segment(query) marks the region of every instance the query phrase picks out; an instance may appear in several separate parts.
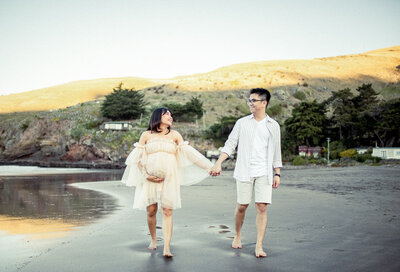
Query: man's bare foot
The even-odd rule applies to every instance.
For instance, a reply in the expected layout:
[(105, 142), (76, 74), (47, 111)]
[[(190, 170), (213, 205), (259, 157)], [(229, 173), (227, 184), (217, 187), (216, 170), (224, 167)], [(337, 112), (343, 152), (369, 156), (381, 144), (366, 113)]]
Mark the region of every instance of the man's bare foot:
[(241, 239), (240, 237), (236, 236), (235, 236), (233, 241), (232, 244), (232, 248), (240, 249), (242, 248)]
[(256, 247), (255, 252), (255, 256), (258, 258), (262, 257), (261, 258), (267, 257), (267, 253), (265, 253), (261, 247)]
[(151, 242), (148, 247), (148, 249), (152, 250), (156, 250), (157, 248), (156, 241), (151, 241)]
[(169, 258), (174, 256), (171, 252), (169, 248), (164, 248), (163, 256), (166, 257), (168, 257)]

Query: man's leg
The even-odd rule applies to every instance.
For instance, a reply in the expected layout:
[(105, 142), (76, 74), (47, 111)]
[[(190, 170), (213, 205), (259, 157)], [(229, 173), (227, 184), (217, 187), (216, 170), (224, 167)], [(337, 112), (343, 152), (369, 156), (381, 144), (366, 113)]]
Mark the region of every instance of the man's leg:
[(262, 257), (266, 257), (267, 255), (263, 250), (262, 245), (267, 225), (267, 204), (265, 203), (256, 203), (256, 208), (257, 212), (256, 221), (257, 237), (257, 241), (255, 250), (255, 254), (257, 258)]
[(255, 250), (255, 254), (257, 258), (262, 257), (266, 257), (267, 255), (263, 250), (263, 240), (265, 235), (267, 224), (267, 205), (272, 203), (272, 185), (268, 183), (268, 176), (263, 176), (256, 179), (254, 187), (255, 194), (256, 212), (257, 210), (256, 220), (257, 240)]
[(236, 234), (232, 243), (232, 247), (235, 248), (242, 248), (241, 239), (241, 229), (244, 221), (245, 215), (246, 210), (249, 204), (240, 204), (238, 203), (236, 208), (235, 215), (235, 226)]
[(157, 248), (156, 243), (157, 243), (156, 230), (156, 218), (157, 208), (157, 203), (150, 205), (147, 208), (147, 221), (149, 230), (151, 237), (151, 242), (148, 247), (149, 249), (154, 250)]
[(236, 234), (232, 243), (232, 247), (235, 248), (242, 248), (241, 239), (241, 229), (244, 221), (245, 215), (246, 210), (250, 202), (252, 197), (253, 187), (253, 179), (252, 182), (246, 182), (238, 181), (237, 179), (237, 206), (235, 212), (235, 226)]

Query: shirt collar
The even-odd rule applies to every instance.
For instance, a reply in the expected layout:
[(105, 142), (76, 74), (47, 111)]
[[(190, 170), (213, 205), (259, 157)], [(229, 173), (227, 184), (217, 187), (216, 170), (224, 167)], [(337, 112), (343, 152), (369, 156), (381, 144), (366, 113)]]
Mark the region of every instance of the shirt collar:
[[(266, 114), (266, 121), (269, 122), (271, 121), (271, 119), (267, 113)], [(253, 114), (250, 114), (249, 117), (249, 119), (255, 119)]]

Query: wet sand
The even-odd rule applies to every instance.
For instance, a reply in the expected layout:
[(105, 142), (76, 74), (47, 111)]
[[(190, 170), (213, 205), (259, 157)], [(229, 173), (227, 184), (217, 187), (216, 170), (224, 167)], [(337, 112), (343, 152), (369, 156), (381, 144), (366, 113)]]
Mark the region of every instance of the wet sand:
[[(74, 184), (81, 188), (99, 191), (111, 195), (117, 199), (119, 207), (116, 211), (92, 224), (78, 228), (66, 236), (49, 240), (33, 241), (28, 238), (11, 236), (8, 240), (9, 248), (0, 265), (6, 271), (400, 271), (400, 167), (381, 167), (363, 166), (361, 167), (308, 169), (282, 171), (282, 186), (273, 192), (273, 204), (268, 207), (268, 226), (263, 247), (268, 254), (268, 258), (258, 259), (253, 256), (256, 236), (254, 204), (249, 206), (243, 230), (243, 250), (232, 249), (231, 244), (234, 233), (233, 213), (235, 205), (236, 193), (232, 172), (224, 172), (221, 177), (207, 179), (198, 185), (182, 188), (182, 209), (174, 211), (174, 230), (171, 248), (176, 257), (168, 260), (162, 256), (162, 232), (158, 229), (159, 247), (156, 251), (146, 250), (149, 240), (145, 212), (131, 209), (134, 189), (126, 187), (118, 181), (109, 181)], [(159, 212), (157, 225), (161, 226), (161, 216)]]

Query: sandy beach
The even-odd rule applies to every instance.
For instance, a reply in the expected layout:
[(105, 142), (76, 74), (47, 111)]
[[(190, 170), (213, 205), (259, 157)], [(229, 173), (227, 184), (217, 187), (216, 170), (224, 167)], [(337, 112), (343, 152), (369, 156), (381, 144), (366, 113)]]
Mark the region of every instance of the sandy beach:
[[(0, 271), (188, 271), (400, 271), (400, 168), (384, 166), (362, 166), (358, 167), (282, 170), (282, 185), (273, 192), (273, 203), (268, 208), (268, 226), (263, 247), (268, 254), (268, 258), (258, 259), (253, 256), (256, 237), (254, 204), (250, 205), (243, 228), (243, 250), (232, 249), (231, 244), (234, 233), (233, 217), (236, 197), (235, 183), (229, 170), (223, 173), (220, 177), (208, 178), (199, 184), (182, 188), (182, 208), (174, 211), (174, 228), (171, 249), (175, 256), (169, 260), (162, 256), (162, 230), (158, 229), (159, 242), (157, 251), (146, 250), (150, 239), (147, 228), (145, 211), (132, 210), (134, 188), (126, 187), (118, 181), (87, 182), (70, 185), (107, 194), (115, 198), (119, 207), (115, 211), (94, 223), (76, 228), (65, 236), (52, 239), (35, 240), (23, 235), (9, 237), (1, 242)], [(161, 226), (161, 214), (158, 213), (158, 226)]]

